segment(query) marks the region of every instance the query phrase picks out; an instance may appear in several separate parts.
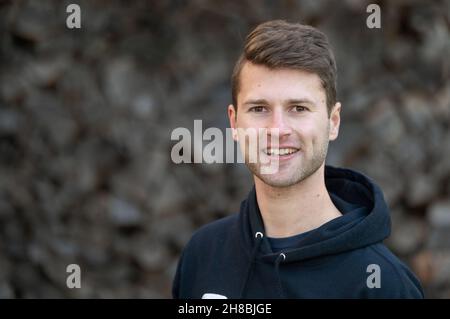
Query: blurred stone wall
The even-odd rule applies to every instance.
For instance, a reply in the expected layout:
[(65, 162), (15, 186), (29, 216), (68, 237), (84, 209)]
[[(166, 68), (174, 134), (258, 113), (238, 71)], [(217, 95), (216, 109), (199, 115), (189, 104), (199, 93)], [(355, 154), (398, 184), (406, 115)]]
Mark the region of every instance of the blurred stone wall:
[[(170, 286), (180, 252), (194, 230), (203, 224), (237, 211), (253, 182), (243, 165), (174, 165), (170, 159), (172, 129), (180, 126), (192, 128), (194, 119), (202, 119), (204, 127), (227, 128), (226, 107), (230, 101), (229, 77), (245, 36), (258, 22), (278, 18), (314, 25), (327, 33), (335, 50), (339, 70), (338, 89), (343, 108), (340, 138), (330, 146), (329, 164), (355, 168), (369, 175), (382, 186), (392, 211), (393, 233), (387, 244), (420, 276), (428, 297), (450, 298), (450, 9), (450, 1), (381, 1), (382, 29), (368, 29), (366, 7), (370, 1), (120, 1), (4, 1), (0, 2), (0, 298), (87, 298), (170, 297)], [(80, 4), (82, 28), (69, 30), (65, 27), (67, 3)], [(82, 289), (66, 288), (66, 265), (78, 263), (82, 270)]]

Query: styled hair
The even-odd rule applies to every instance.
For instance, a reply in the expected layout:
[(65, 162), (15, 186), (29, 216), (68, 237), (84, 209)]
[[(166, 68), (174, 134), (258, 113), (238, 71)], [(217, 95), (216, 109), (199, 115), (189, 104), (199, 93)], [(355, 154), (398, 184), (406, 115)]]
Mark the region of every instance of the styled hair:
[(246, 38), (243, 52), (240, 56), (234, 68), (232, 76), (232, 98), (233, 104), (237, 109), (237, 96), (240, 89), (240, 74), (245, 63), (250, 62), (259, 65), (263, 65), (271, 69), (285, 68), (302, 70), (317, 74), (319, 77), (326, 94), (326, 102), (329, 115), (336, 102), (336, 84), (337, 72), (335, 59), (326, 35), (316, 28), (298, 23), (291, 23), (281, 20), (273, 20), (258, 25)]

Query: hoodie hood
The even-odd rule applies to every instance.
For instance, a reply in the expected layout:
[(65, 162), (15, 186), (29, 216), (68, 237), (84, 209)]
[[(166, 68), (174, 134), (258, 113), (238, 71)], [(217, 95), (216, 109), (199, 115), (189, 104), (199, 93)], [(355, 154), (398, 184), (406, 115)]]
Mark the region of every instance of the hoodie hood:
[(381, 190), (377, 185), (364, 175), (348, 169), (336, 168), (329, 166), (325, 166), (325, 180), (326, 186), (332, 200), (343, 215), (328, 222), (317, 228), (302, 234), (301, 240), (297, 242), (294, 247), (274, 253), (268, 239), (265, 235), (264, 223), (258, 206), (255, 187), (250, 192), (247, 199), (241, 203), (241, 212), (244, 240), (247, 250), (250, 254), (249, 264), (240, 294), (241, 297), (245, 296), (248, 283), (257, 260), (261, 260), (273, 264), (276, 280), (276, 284), (279, 297), (285, 297), (284, 290), (280, 274), (280, 264), (287, 264), (328, 255), (342, 253), (371, 245), (382, 241), (390, 235), (390, 219), (388, 209)]
[(328, 222), (323, 225), (304, 234), (294, 247), (274, 253), (268, 239), (265, 235), (264, 225), (257, 201), (255, 187), (253, 187), (248, 196), (241, 204), (241, 214), (245, 246), (250, 255), (250, 261), (240, 295), (245, 296), (248, 283), (257, 260), (273, 263), (280, 298), (285, 296), (280, 275), (280, 265), (344, 252), (368, 246), (382, 241), (390, 235), (391, 227), (389, 211), (380, 188), (366, 176), (362, 174), (349, 169), (337, 168), (330, 166), (325, 166), (325, 184), (333, 202), (343, 215)]
[[(298, 247), (284, 251), (283, 263), (303, 260), (331, 254), (335, 254), (367, 246), (382, 241), (390, 235), (391, 227), (389, 211), (381, 190), (371, 179), (360, 173), (347, 169), (325, 166), (325, 183), (333, 201), (343, 215), (307, 233), (298, 244)], [(242, 223), (247, 249), (250, 253), (255, 245), (259, 245), (257, 257), (270, 261), (274, 261), (279, 257), (279, 253), (274, 253), (268, 240), (265, 236), (264, 226), (257, 202), (255, 188), (253, 187), (246, 200), (242, 202), (241, 207), (242, 217), (247, 218), (247, 222)], [(352, 207), (351, 210), (343, 211), (343, 207)]]

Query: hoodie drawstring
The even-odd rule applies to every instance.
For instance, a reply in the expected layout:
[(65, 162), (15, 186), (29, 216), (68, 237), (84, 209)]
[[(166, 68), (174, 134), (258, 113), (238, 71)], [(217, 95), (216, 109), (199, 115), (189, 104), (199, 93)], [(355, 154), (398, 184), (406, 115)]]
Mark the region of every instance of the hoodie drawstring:
[(258, 250), (262, 242), (263, 236), (264, 236), (262, 232), (256, 232), (255, 235), (255, 244), (251, 253), (249, 265), (247, 270), (245, 279), (242, 287), (241, 289), (240, 298), (241, 300), (244, 296), (245, 291), (252, 272)]
[[(255, 262), (257, 253), (262, 242), (264, 236), (262, 232), (255, 232), (255, 244), (253, 248), (251, 253), (249, 265), (247, 269), (246, 275), (241, 290), (239, 299), (242, 299), (246, 291), (247, 287)], [(280, 263), (286, 259), (286, 255), (284, 253), (280, 253), (277, 257), (275, 261), (275, 271), (277, 279), (278, 289), (279, 294), (280, 298), (285, 298), (285, 296), (281, 281), (279, 270)]]
[(284, 253), (280, 253), (276, 259), (275, 264), (275, 271), (277, 278), (278, 282), (279, 296), (282, 298), (286, 297), (285, 296), (281, 281), (279, 270), (279, 267), (280, 263), (286, 259), (286, 255)]

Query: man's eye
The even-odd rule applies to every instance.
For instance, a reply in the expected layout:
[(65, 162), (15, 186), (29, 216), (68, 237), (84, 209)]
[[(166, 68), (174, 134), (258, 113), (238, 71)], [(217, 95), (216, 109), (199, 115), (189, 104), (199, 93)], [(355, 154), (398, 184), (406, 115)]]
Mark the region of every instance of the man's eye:
[(262, 106), (257, 106), (250, 108), (250, 110), (251, 112), (260, 113), (265, 111), (265, 108)]
[(293, 109), (297, 112), (302, 112), (307, 110), (307, 108), (303, 106), (294, 106), (294, 107)]

